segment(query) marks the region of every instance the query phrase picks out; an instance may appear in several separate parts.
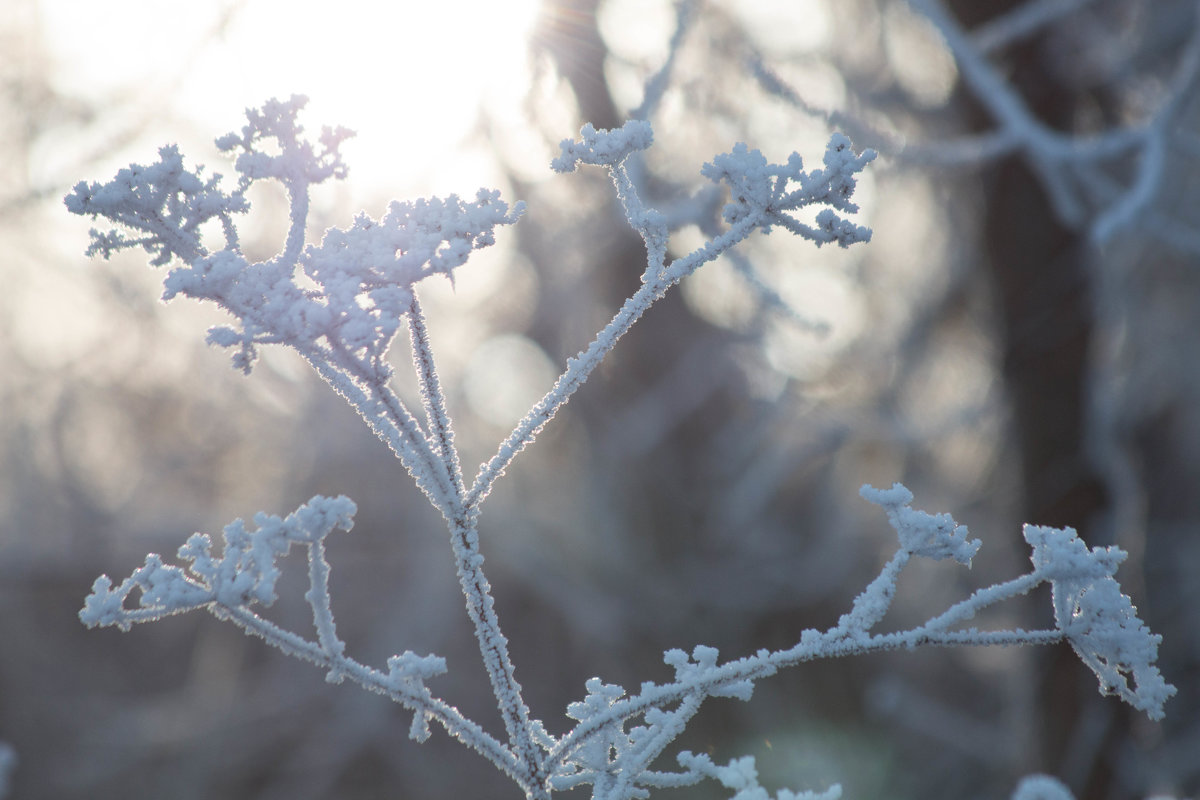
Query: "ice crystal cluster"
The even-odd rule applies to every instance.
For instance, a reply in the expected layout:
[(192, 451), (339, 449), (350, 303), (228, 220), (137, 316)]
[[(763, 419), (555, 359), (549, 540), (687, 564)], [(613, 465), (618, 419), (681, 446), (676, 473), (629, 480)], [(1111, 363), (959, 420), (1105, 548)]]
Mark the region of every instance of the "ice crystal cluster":
[[(79, 617), (87, 626), (129, 626), (202, 608), (292, 655), (318, 664), (333, 683), (348, 680), (392, 699), (413, 713), (411, 737), (423, 742), (434, 723), (490, 761), (532, 799), (587, 785), (596, 799), (643, 798), (655, 789), (715, 780), (737, 800), (768, 798), (750, 756), (719, 765), (703, 754), (678, 752), (672, 769), (660, 759), (708, 697), (750, 700), (756, 681), (811, 660), (927, 645), (1012, 645), (1068, 642), (1099, 678), (1101, 686), (1157, 720), (1173, 691), (1154, 666), (1159, 638), (1147, 630), (1112, 576), (1124, 555), (1116, 548), (1087, 549), (1073, 531), (1028, 526), (1033, 568), (1025, 575), (979, 590), (923, 624), (903, 632), (874, 631), (890, 607), (899, 574), (912, 558), (949, 559), (968, 566), (981, 545), (948, 515), (914, 510), (906, 487), (862, 488), (863, 498), (881, 508), (897, 537), (896, 553), (837, 623), (825, 631), (807, 630), (791, 647), (725, 658), (704, 644), (663, 654), (675, 677), (630, 688), (589, 679), (585, 697), (567, 706), (567, 728), (532, 718), (518, 681), (479, 552), (481, 510), (495, 481), (591, 374), (626, 331), (677, 282), (755, 233), (782, 229), (819, 245), (834, 242), (843, 247), (869, 241), (871, 231), (850, 221), (857, 176), (875, 153), (856, 153), (845, 135), (832, 136), (819, 169), (808, 171), (797, 153), (778, 165), (741, 143), (714, 157), (700, 172), (727, 192), (723, 226), (694, 252), (667, 259), (668, 217), (645, 205), (627, 166), (629, 157), (653, 145), (653, 128), (640, 118), (612, 131), (584, 127), (578, 139), (565, 141), (552, 168), (566, 174), (583, 165), (608, 170), (629, 223), (645, 241), (647, 260), (640, 285), (468, 482), (459, 459), (418, 292), (420, 282), (439, 274), (449, 279), (474, 251), (494, 243), (498, 229), (516, 223), (523, 209), (484, 189), (469, 201), (454, 196), (393, 203), (379, 219), (361, 214), (349, 228), (328, 230), (319, 244), (305, 246), (310, 187), (347, 174), (338, 147), (350, 132), (328, 128), (313, 142), (296, 121), (305, 101), (295, 96), (248, 112), (246, 127), (216, 140), (223, 151), (236, 152), (237, 184), (227, 191), (219, 178), (186, 167), (176, 147), (163, 147), (155, 164), (122, 169), (108, 184), (79, 183), (65, 200), (70, 212), (114, 222), (116, 230), (92, 232), (92, 255), (141, 246), (156, 266), (167, 266), (164, 299), (180, 295), (216, 302), (234, 321), (209, 331), (208, 342), (231, 350), (235, 368), (249, 372), (262, 345), (293, 347), (392, 449), (447, 523), (460, 586), (504, 728), (503, 737), (491, 734), (436, 694), (433, 683), (448, 667), (441, 657), (402, 651), (380, 668), (355, 661), (338, 635), (330, 603), (325, 536), (352, 528), (355, 505), (347, 498), (316, 497), (284, 518), (259, 513), (250, 527), (239, 519), (226, 527), (219, 547), (209, 535), (193, 534), (179, 550), (177, 566), (154, 554), (119, 584), (100, 576)], [(291, 202), (291, 228), (278, 255), (253, 264), (239, 248), (237, 219), (250, 210), (245, 190), (263, 179), (282, 183)], [(279, 559), (295, 544), (307, 550), (313, 633), (284, 630), (259, 614), (274, 601)], [(981, 630), (969, 624), (981, 610), (1045, 583), (1052, 585), (1056, 627), (1044, 630)], [(413, 410), (394, 392), (388, 349), (402, 328), (407, 331), (423, 405)], [(837, 785), (813, 791), (777, 790), (777, 800), (840, 797)], [(1038, 777), (1022, 787), (1020, 797), (1054, 796), (1057, 786)], [(219, 224), (224, 247), (207, 250), (201, 228)]]

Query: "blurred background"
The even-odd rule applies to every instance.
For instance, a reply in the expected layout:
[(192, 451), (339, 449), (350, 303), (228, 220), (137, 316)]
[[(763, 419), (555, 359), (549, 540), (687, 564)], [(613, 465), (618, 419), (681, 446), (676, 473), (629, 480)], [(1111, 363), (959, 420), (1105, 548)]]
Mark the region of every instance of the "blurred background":
[[(440, 522), (384, 446), (296, 357), (269, 349), (248, 379), (202, 339), (220, 312), (185, 301), (159, 302), (161, 275), (132, 253), (105, 263), (84, 258), (89, 222), (68, 216), (60, 199), (77, 180), (101, 181), (169, 141), (213, 172), (232, 171), (212, 142), (270, 96), (309, 95), (308, 128), (337, 123), (359, 132), (344, 148), (350, 180), (315, 190), (310, 236), (401, 199), (493, 187), (530, 205), (524, 219), (446, 283), (421, 287), (465, 466), (479, 464), (636, 286), (645, 258), (598, 169), (556, 177), (547, 165), (583, 122), (618, 127), (643, 100), (647, 81), (674, 55), (651, 118), (657, 143), (636, 166), (648, 201), (670, 213), (703, 188), (700, 165), (742, 140), (777, 163), (796, 150), (815, 167), (833, 129), (880, 151), (856, 194), (874, 240), (845, 252), (774, 233), (703, 269), (657, 306), (494, 489), (480, 531), (499, 610), (532, 711), (556, 734), (590, 676), (629, 687), (671, 677), (661, 652), (708, 643), (728, 658), (796, 642), (803, 628), (832, 626), (895, 548), (894, 533), (857, 488), (903, 481), (926, 511), (949, 511), (985, 543), (971, 571), (940, 563), (911, 565), (884, 628), (914, 626), (975, 589), (1027, 570), (1021, 522), (1074, 526), (1091, 545), (1117, 544), (1131, 553), (1117, 577), (1162, 643), (1159, 666), (1179, 690), (1159, 724), (1106, 697), (1069, 648), (905, 652), (803, 666), (760, 683), (750, 703), (711, 699), (675, 748), (757, 759), (764, 786), (819, 790), (840, 781), (848, 798), (1002, 798), (1034, 770), (1061, 777), (1081, 799), (1200, 794), (1200, 372), (1195, 361), (1200, 323), (1196, 4), (1190, 0), (714, 0), (692, 4), (674, 51), (680, 9), (665, 0), (541, 0), (337, 3), (6, 0), (0, 33), (0, 739), (16, 751), (12, 798), (339, 798), (516, 796), (492, 767), (439, 732), (421, 746), (407, 739), (410, 715), (200, 613), (130, 630), (84, 630), (76, 615), (97, 574), (125, 577), (152, 551), (171, 556), (193, 530), (217, 534), (232, 518), (287, 513), (315, 493), (350, 495), (360, 507), (354, 532), (329, 540), (334, 609), (353, 656), (376, 666), (403, 649), (446, 656), (450, 670), (432, 688), (495, 733), (499, 730)], [(287, 201), (266, 186), (241, 232), (248, 254), (268, 259), (283, 240)], [(307, 634), (303, 566), (292, 564), (270, 618)], [(1048, 593), (997, 608), (981, 625), (1034, 628), (1051, 622)], [(671, 250), (683, 255), (712, 233), (704, 219), (675, 231)], [(402, 375), (408, 356), (403, 340), (392, 351)], [(687, 796), (726, 797), (704, 784)]]

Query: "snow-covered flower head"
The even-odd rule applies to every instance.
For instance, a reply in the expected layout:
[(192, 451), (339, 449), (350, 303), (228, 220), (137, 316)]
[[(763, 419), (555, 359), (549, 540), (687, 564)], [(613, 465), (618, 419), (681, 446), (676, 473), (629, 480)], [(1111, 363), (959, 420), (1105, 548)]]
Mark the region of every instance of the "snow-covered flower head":
[(1126, 559), (1126, 553), (1117, 547), (1096, 547), (1089, 550), (1073, 529), (1026, 525), (1023, 536), (1033, 549), (1031, 558), (1036, 573), (1051, 583), (1056, 623), (1080, 657), (1097, 675), (1103, 693), (1117, 695), (1153, 719), (1162, 719), (1164, 703), (1177, 692), (1175, 687), (1166, 683), (1155, 664), (1161, 636), (1152, 633), (1137, 616), (1137, 610), (1113, 577), (1118, 567)]
[[(451, 275), (474, 251), (495, 243), (495, 226), (515, 223), (524, 206), (508, 206), (496, 192), (481, 189), (472, 203), (454, 196), (392, 203), (380, 220), (361, 213), (348, 229), (329, 229), (320, 245), (305, 247), (309, 186), (348, 175), (338, 148), (353, 133), (343, 128), (325, 128), (315, 142), (306, 138), (297, 118), (307, 101), (300, 95), (285, 101), (273, 100), (246, 112), (246, 126), (216, 139), (221, 151), (238, 151), (234, 166), (241, 177), (237, 189), (227, 194), (220, 188), (221, 176), (203, 179), (203, 167), (188, 171), (176, 147), (162, 147), (157, 164), (124, 168), (108, 184), (79, 183), (64, 201), (72, 213), (109, 219), (130, 233), (93, 231), (89, 254), (109, 255), (118, 250), (139, 245), (154, 255), (152, 265), (175, 264), (164, 280), (164, 300), (179, 295), (216, 302), (239, 320), (236, 326), (218, 326), (209, 331), (208, 342), (235, 349), (234, 366), (249, 372), (261, 343), (284, 343), (306, 354), (342, 352), (350, 358), (378, 364), (413, 301), (412, 285), (431, 274)], [(263, 180), (279, 181), (288, 191), (292, 226), (282, 252), (257, 264), (244, 257), (231, 216), (250, 210), (244, 193), (252, 183)], [(212, 219), (222, 223), (226, 245), (214, 253), (204, 247), (200, 228)]]

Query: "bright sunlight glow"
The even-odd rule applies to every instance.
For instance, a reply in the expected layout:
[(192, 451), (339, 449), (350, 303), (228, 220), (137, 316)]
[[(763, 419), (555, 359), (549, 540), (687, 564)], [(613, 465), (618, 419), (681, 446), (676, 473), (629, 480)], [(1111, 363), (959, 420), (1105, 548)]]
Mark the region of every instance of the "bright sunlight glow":
[(339, 124), (359, 132), (347, 154), (355, 181), (391, 185), (446, 179), (437, 172), (470, 131), (479, 106), (484, 100), (518, 103), (528, 83), (526, 58), (529, 35), (536, 18), (537, 0), (343, 0), (315, 3), (293, 0), (253, 0), (170, 3), (159, 0), (107, 0), (101, 4), (71, 0), (41, 0), (43, 30), (53, 52), (55, 81), (64, 89), (90, 97), (161, 93), (169, 105), (167, 113), (215, 136), (238, 124), (242, 109), (260, 105), (266, 98), (305, 94), (311, 99), (305, 117), (312, 130), (323, 124)]

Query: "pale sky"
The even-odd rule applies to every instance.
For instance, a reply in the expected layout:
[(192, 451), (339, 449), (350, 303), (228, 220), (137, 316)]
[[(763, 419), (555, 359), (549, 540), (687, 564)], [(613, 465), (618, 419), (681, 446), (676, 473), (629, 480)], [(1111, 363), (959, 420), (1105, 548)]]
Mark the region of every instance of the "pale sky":
[[(137, 91), (162, 96), (166, 112), (207, 138), (241, 126), (243, 110), (269, 98), (303, 94), (311, 99), (304, 116), (314, 133), (323, 124), (339, 124), (359, 134), (346, 150), (354, 182), (455, 180), (431, 174), (471, 127), (479, 102), (516, 105), (528, 83), (527, 38), (535, 18), (537, 0), (436, 0), (341, 0), (319, 3), (290, 0), (195, 0), (178, 4), (153, 0), (40, 0), (42, 28), (52, 54), (54, 83), (68, 93), (93, 99)], [(147, 133), (160, 142), (162, 128)], [(228, 13), (228, 25), (218, 23)]]

